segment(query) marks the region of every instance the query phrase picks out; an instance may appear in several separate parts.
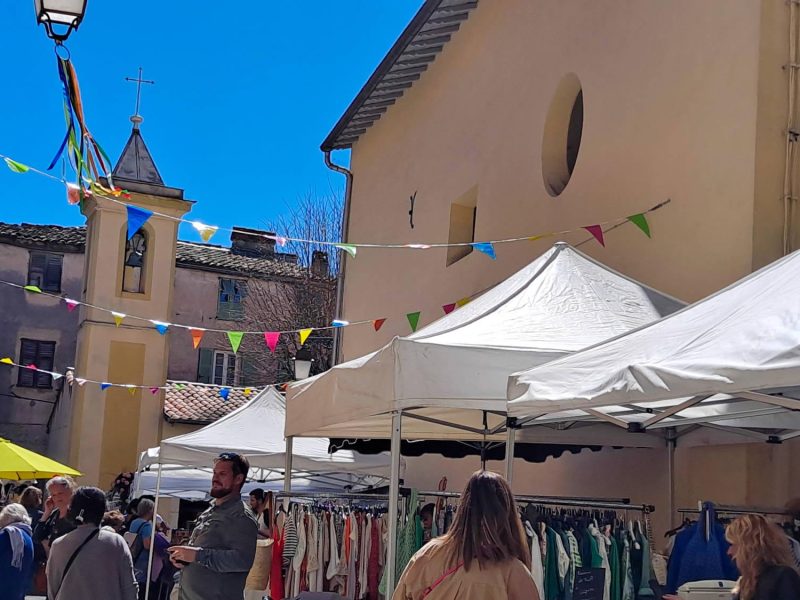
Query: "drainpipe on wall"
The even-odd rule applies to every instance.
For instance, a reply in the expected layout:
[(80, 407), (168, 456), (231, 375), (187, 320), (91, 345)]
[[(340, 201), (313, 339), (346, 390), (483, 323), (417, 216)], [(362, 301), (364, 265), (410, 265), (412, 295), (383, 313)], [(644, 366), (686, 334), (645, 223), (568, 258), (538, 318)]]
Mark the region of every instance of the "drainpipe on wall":
[[(324, 160), (327, 167), (333, 171), (343, 174), (346, 179), (346, 184), (342, 220), (342, 242), (346, 243), (348, 239), (350, 210), (353, 176), (352, 172), (346, 168), (336, 164), (331, 161), (331, 150), (324, 150)], [(341, 318), (343, 313), (344, 283), (346, 265), (348, 257), (346, 252), (340, 251), (340, 257), (339, 271), (337, 275), (336, 310), (335, 318)], [(340, 363), (341, 349), (341, 328), (334, 328), (334, 346), (333, 365)]]

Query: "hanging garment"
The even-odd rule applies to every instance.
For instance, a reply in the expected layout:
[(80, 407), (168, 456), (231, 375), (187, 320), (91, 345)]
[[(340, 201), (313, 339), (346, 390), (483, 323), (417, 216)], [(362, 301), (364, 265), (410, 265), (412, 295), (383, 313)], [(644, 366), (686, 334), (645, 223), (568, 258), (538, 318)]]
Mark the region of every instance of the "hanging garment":
[(348, 518), (349, 534), (348, 539), (349, 543), (348, 558), (348, 568), (347, 572), (346, 597), (350, 600), (355, 600), (357, 589), (357, 565), (359, 545), (359, 535), (358, 524), (355, 516), (351, 514)]
[(557, 565), (560, 589), (563, 591), (565, 588), (566, 580), (570, 565), (570, 559), (562, 540), (560, 532), (554, 531), (555, 537), (557, 557)]
[(572, 600), (574, 585), (576, 567), (572, 559), (572, 555), (569, 537), (568, 537), (567, 532), (562, 530), (559, 534), (567, 555), (569, 562), (564, 584), (563, 596), (564, 600)]
[(606, 546), (606, 538), (593, 523), (589, 527), (589, 531), (593, 537), (596, 543), (597, 549), (601, 559), (601, 568), (605, 569), (605, 574), (603, 600), (610, 600), (611, 579), (610, 572), (610, 564), (608, 558), (608, 554)]
[(307, 544), (307, 535), (305, 519), (304, 515), (297, 511), (297, 518), (296, 527), (298, 535), (298, 543), (292, 563), (292, 568), (293, 572), (292, 579), (292, 597), (296, 596), (300, 593), (302, 580), (301, 571), (306, 556)]
[(620, 561), (620, 555), (618, 543), (614, 537), (605, 535), (610, 542), (609, 551), (609, 557), (611, 584), (611, 600), (622, 600), (622, 577)]
[(370, 546), (370, 551), (368, 559), (367, 584), (367, 600), (378, 600), (378, 592), (380, 564), (379, 555), (381, 550), (380, 537), (380, 519), (373, 519), (371, 523), (370, 536), (371, 543)]
[(319, 533), (317, 517), (313, 514), (308, 516), (308, 538), (307, 543), (308, 545), (306, 571), (308, 579), (308, 591), (322, 591), (316, 589), (317, 573), (321, 569), (318, 552), (319, 548)]
[(283, 553), (283, 567), (288, 569), (296, 553), (298, 542), (298, 538), (296, 522), (291, 512), (286, 515), (285, 522), (284, 533), (285, 543)]
[(622, 549), (621, 554), (621, 573), (620, 577), (622, 584), (622, 600), (635, 600), (635, 592), (631, 564), (631, 557), (630, 553), (631, 545), (631, 541), (628, 532), (623, 528), (619, 534)]
[(525, 521), (525, 528), (528, 538), (531, 551), (531, 561), (530, 568), (538, 593), (540, 599), (545, 599), (544, 588), (544, 575), (542, 557), (538, 537), (529, 521)]
[(283, 560), (284, 536), (282, 532), (279, 532), (277, 526), (273, 529), (275, 531), (273, 547), (273, 555), (271, 565), (270, 579), (269, 586), (271, 600), (283, 600), (284, 596), (284, 586), (282, 570)]
[(642, 565), (641, 578), (638, 595), (640, 598), (653, 597), (654, 593), (650, 586), (652, 567), (651, 551), (648, 537), (645, 532), (639, 531), (639, 541), (642, 547)]
[(544, 561), (544, 572), (545, 600), (560, 600), (562, 589), (559, 582), (558, 553), (556, 542), (557, 535), (552, 529), (548, 527), (545, 532), (546, 546), (546, 553)]
[(326, 579), (331, 580), (337, 575), (339, 568), (339, 552), (338, 541), (334, 516), (332, 514), (328, 520), (329, 534), (329, 544), (328, 557), (329, 555), (328, 567), (326, 573)]
[[(416, 552), (416, 522), (414, 516), (410, 516), (406, 521), (404, 525), (398, 527), (396, 572), (398, 577), (404, 571), (406, 566)], [(384, 569), (384, 571), (379, 588), (380, 593), (385, 596), (387, 592), (387, 584), (386, 577), (389, 569)], [(418, 490), (412, 490), (408, 502), (408, 506), (415, 507), (418, 505)], [(386, 543), (392, 543), (388, 538), (388, 528), (387, 531)], [(392, 515), (387, 518), (397, 518)]]

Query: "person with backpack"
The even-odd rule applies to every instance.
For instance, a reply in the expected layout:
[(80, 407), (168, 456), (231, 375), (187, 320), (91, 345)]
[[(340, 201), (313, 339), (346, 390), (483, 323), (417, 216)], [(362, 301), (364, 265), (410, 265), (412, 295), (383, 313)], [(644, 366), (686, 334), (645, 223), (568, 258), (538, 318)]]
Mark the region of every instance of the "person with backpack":
[[(130, 548), (137, 582), (139, 586), (139, 600), (144, 600), (146, 591), (147, 572), (151, 543), (153, 539), (153, 526), (155, 515), (154, 511), (155, 507), (154, 502), (147, 498), (143, 498), (137, 505), (137, 518), (132, 521), (128, 531), (125, 536)], [(152, 585), (159, 578), (166, 556), (166, 549), (169, 545), (169, 541), (158, 531), (155, 536), (156, 545), (153, 554), (153, 561), (151, 569), (151, 594), (156, 593), (157, 586)]]
[(49, 600), (83, 600), (92, 599), (115, 600), (137, 600), (138, 589), (129, 549), (122, 536), (99, 528), (106, 509), (106, 499), (103, 491), (93, 487), (80, 487), (73, 495), (67, 515), (77, 528), (54, 541), (51, 549), (47, 566), (48, 596)]

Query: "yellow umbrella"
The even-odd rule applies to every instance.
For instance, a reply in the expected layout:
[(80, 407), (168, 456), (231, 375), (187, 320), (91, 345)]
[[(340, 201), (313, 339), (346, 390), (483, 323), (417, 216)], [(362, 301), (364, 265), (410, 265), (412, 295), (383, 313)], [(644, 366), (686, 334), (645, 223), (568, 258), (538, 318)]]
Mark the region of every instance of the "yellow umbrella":
[(0, 479), (13, 480), (20, 480), (43, 479), (60, 475), (81, 476), (80, 472), (41, 455), (14, 444), (8, 440), (0, 438)]

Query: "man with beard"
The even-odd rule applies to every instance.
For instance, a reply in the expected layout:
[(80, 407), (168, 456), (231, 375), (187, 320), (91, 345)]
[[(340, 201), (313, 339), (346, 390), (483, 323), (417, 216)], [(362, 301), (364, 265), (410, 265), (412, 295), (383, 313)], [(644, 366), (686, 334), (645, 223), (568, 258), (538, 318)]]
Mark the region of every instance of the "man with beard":
[(241, 600), (248, 573), (254, 561), (258, 528), (255, 516), (241, 499), (241, 490), (249, 471), (249, 463), (246, 458), (231, 452), (224, 452), (215, 460), (210, 494), (214, 499), (212, 506), (201, 515), (187, 545), (169, 548), (171, 562), (182, 571), (180, 579), (180, 600)]

